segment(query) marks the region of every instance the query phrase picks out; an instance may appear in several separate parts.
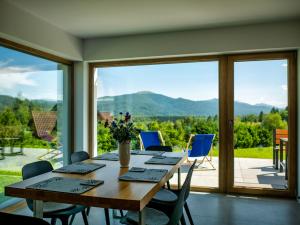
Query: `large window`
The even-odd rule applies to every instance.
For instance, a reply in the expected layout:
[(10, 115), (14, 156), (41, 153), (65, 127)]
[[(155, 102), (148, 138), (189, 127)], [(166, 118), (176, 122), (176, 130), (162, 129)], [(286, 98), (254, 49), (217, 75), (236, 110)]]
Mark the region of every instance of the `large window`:
[[(178, 152), (191, 150), (192, 146), (187, 146), (190, 139), (191, 135), (202, 134), (214, 134), (211, 151), (207, 153), (207, 157), (194, 174), (192, 181), (192, 186), (217, 188), (219, 184), (219, 162), (218, 158), (219, 154), (219, 99), (219, 77), (219, 61), (208, 61), (204, 62), (197, 62), (151, 65), (129, 66), (98, 68), (96, 73), (97, 79), (97, 143), (98, 154), (117, 149), (117, 144), (110, 134), (108, 129), (104, 127), (105, 121), (109, 122), (113, 119), (119, 116), (119, 112), (130, 112), (137, 127), (144, 131), (159, 131), (166, 146), (172, 146), (173, 150)], [(138, 137), (131, 142), (131, 149), (143, 149), (143, 144)], [(183, 170), (183, 177), (187, 174), (188, 162)], [(172, 183), (176, 184), (175, 175)]]
[(68, 143), (68, 104), (67, 86), (69, 77), (69, 66), (44, 59), (0, 46), (0, 204), (10, 198), (4, 196), (3, 190), (5, 186), (21, 180), (21, 170), (24, 165), (39, 160), (49, 160), (55, 168), (62, 165)]

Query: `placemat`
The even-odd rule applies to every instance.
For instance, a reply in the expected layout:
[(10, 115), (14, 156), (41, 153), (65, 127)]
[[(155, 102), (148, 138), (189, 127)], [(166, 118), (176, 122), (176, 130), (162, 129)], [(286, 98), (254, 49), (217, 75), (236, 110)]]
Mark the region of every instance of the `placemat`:
[(161, 155), (165, 153), (164, 151), (147, 151), (135, 150), (131, 150), (131, 154), (134, 155), (150, 155), (154, 156)]
[(132, 168), (126, 173), (119, 177), (119, 180), (124, 181), (128, 181), (147, 182), (152, 182), (156, 183), (160, 181), (166, 174), (168, 171), (169, 170), (159, 169), (155, 169), (137, 168)]
[(59, 177), (52, 177), (52, 178), (42, 181), (32, 185), (27, 186), (26, 188), (31, 189), (41, 190), (57, 192), (70, 193), (81, 194), (90, 190), (99, 185), (103, 184), (105, 182), (101, 180), (86, 180), (73, 178)]
[(93, 159), (96, 160), (103, 160), (114, 161), (118, 161), (119, 159), (119, 155), (116, 153), (107, 153), (103, 154), (99, 156), (94, 157)]
[(105, 164), (89, 163), (78, 162), (73, 164), (72, 164), (53, 170), (52, 172), (62, 173), (79, 174), (86, 174), (96, 170), (105, 166)]
[(182, 159), (179, 157), (174, 157), (158, 156), (153, 156), (153, 157), (145, 162), (145, 164), (152, 164), (169, 165), (175, 165)]

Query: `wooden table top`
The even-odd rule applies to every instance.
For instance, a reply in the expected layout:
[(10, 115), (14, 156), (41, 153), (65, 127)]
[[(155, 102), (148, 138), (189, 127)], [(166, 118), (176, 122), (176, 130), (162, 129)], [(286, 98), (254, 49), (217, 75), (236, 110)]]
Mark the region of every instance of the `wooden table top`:
[[(54, 173), (51, 172), (34, 177), (5, 187), (5, 195), (36, 200), (76, 204), (80, 204), (88, 206), (108, 208), (141, 211), (149, 202), (158, 190), (170, 179), (187, 157), (186, 153), (170, 153), (168, 152), (163, 155), (183, 158), (174, 166), (166, 165), (155, 165), (145, 164), (143, 163), (153, 156), (141, 155), (131, 155), (130, 166), (128, 167), (139, 167), (150, 168), (167, 169), (168, 172), (159, 183), (134, 182), (120, 181), (119, 182), (118, 177), (128, 171), (128, 168), (120, 168), (119, 161), (92, 160), (91, 159), (85, 161), (104, 164), (107, 166), (85, 175)], [(94, 188), (91, 190), (80, 195), (79, 194), (63, 193), (38, 190), (26, 189), (27, 186), (55, 176), (68, 177), (87, 179), (93, 179), (104, 180), (104, 184)]]

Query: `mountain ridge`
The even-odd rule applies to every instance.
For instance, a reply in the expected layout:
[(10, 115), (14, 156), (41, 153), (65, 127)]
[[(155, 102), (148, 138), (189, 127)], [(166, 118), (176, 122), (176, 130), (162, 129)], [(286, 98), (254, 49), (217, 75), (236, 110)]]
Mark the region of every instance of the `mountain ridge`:
[[(113, 112), (115, 115), (122, 111), (127, 111), (136, 116), (208, 116), (213, 116), (218, 114), (218, 99), (215, 98), (207, 100), (191, 100), (183, 98), (174, 98), (160, 94), (146, 91), (133, 93), (115, 96), (105, 96), (97, 98), (98, 103), (97, 108), (98, 111), (106, 112)], [(235, 101), (234, 103), (235, 111), (235, 115), (259, 114), (262, 110), (265, 113), (269, 113), (273, 106), (261, 103), (253, 105), (247, 103)]]

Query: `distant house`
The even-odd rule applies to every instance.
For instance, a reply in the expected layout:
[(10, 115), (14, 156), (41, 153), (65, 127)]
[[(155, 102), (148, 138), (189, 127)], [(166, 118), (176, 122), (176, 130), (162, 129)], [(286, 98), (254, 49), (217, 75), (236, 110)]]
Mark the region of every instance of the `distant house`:
[(57, 119), (57, 113), (53, 111), (47, 112), (32, 111), (32, 115), (37, 136), (41, 138), (42, 139), (49, 141), (52, 141), (54, 138), (51, 134), (54, 129), (56, 125)]
[(99, 112), (98, 110), (97, 117), (98, 121), (105, 121), (112, 122), (113, 118), (113, 115), (109, 112)]

